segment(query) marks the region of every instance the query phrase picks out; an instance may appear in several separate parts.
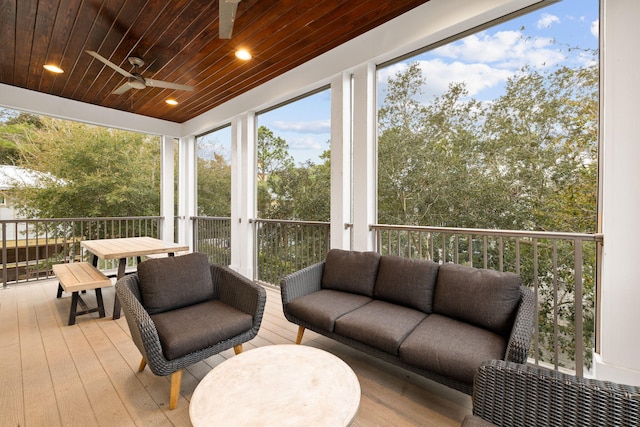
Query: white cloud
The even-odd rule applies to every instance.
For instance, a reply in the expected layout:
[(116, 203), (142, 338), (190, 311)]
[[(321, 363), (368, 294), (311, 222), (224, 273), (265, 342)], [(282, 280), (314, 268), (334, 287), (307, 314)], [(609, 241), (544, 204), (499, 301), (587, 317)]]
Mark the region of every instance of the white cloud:
[(537, 23), (537, 27), (538, 29), (549, 28), (555, 23), (560, 23), (560, 19), (557, 16), (546, 13), (543, 13), (540, 19), (539, 19)]
[(433, 51), (433, 55), (454, 59), (458, 59), (467, 63), (474, 62), (489, 64), (496, 68), (516, 70), (526, 65), (536, 68), (547, 67), (554, 65), (565, 59), (564, 54), (552, 48), (553, 38), (525, 38), (519, 31), (501, 31), (494, 34), (483, 32), (469, 36), (457, 42), (443, 46)]
[(317, 134), (330, 133), (330, 120), (318, 120), (320, 121), (299, 122), (274, 121), (272, 125), (274, 129), (282, 131), (287, 131), (297, 133), (308, 133)]
[(324, 149), (323, 145), (318, 142), (310, 137), (305, 138), (296, 138), (286, 139), (289, 146), (290, 150), (320, 150)]
[(450, 63), (446, 63), (439, 59), (425, 61), (421, 61), (420, 66), (427, 81), (427, 88), (436, 93), (443, 93), (447, 91), (448, 87), (451, 82), (465, 82), (469, 95), (473, 97), (481, 91), (501, 84), (513, 75), (513, 71), (504, 69), (498, 69), (482, 63), (471, 63), (469, 64), (457, 61)]
[(600, 37), (599, 36), (599, 20), (596, 20), (591, 23), (590, 30), (591, 34), (596, 38)]

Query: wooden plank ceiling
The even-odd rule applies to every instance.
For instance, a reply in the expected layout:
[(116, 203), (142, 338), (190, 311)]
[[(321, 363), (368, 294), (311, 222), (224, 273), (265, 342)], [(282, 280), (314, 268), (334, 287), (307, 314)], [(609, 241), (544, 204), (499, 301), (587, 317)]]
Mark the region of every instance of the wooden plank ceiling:
[[(243, 0), (239, 2), (232, 38), (227, 40), (218, 38), (218, 0), (0, 0), (0, 83), (102, 106), (181, 123), (194, 117), (424, 3), (429, 0), (338, 0), (334, 1), (286, 0)], [(85, 50), (93, 50), (127, 71), (134, 71), (127, 58), (131, 56), (141, 57), (146, 62), (139, 71), (144, 77), (195, 86), (194, 92), (149, 87), (116, 95), (110, 93), (126, 82), (126, 78), (87, 54)], [(239, 61), (233, 54), (240, 46), (249, 49), (254, 57), (248, 62)], [(46, 63), (55, 63), (64, 70), (64, 74), (53, 74), (43, 69)], [(168, 98), (175, 98), (180, 104), (172, 107), (163, 102)]]

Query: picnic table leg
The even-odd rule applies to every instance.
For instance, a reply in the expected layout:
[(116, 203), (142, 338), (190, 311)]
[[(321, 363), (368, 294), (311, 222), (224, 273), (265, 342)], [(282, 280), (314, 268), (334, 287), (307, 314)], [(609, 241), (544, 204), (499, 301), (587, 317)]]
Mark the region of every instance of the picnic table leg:
[[(113, 320), (120, 318), (121, 310), (121, 306), (116, 292), (114, 297)], [(120, 258), (119, 263), (117, 276), (117, 280), (125, 276), (125, 272), (126, 262), (126, 258)]]

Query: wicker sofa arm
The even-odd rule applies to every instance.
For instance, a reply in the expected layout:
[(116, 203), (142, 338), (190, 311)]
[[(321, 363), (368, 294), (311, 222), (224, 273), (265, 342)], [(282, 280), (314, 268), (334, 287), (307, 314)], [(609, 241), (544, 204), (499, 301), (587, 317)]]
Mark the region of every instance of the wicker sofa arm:
[(581, 378), (551, 370), (503, 361), (493, 360), (482, 364), (476, 374), (473, 393), (473, 413), (484, 420), (499, 426), (640, 426), (640, 388), (597, 380)]
[(521, 286), (521, 298), (519, 307), (516, 316), (505, 354), (504, 360), (519, 363), (524, 363), (528, 358), (534, 324), (536, 313), (536, 300), (534, 292), (525, 286)]
[(290, 274), (283, 279), (280, 284), (282, 301), (284, 306), (296, 298), (321, 290), (321, 283), (325, 262), (322, 261)]
[(147, 361), (158, 356), (164, 360), (160, 340), (154, 323), (150, 316), (141, 304), (138, 284), (139, 281), (137, 273), (125, 276), (118, 280), (115, 286), (117, 295), (120, 301), (134, 342), (143, 356)]
[(253, 316), (253, 328), (259, 328), (262, 318), (266, 301), (266, 291), (260, 286), (253, 281), (225, 266), (217, 265), (211, 265), (212, 280), (217, 290), (219, 300), (226, 304)]

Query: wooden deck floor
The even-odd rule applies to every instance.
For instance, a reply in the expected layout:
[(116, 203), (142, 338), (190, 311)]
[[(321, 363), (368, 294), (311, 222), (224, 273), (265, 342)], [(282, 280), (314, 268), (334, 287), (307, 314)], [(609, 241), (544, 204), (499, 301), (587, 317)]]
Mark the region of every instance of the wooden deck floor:
[[(74, 326), (67, 326), (71, 295), (56, 300), (57, 281), (53, 280), (14, 285), (0, 291), (0, 426), (190, 426), (188, 411), (190, 397), (199, 381), (215, 366), (234, 354), (230, 350), (193, 365), (184, 372), (180, 399), (176, 410), (168, 410), (169, 378), (155, 376), (147, 369), (141, 373), (136, 372), (141, 356), (131, 340), (125, 318), (114, 321), (110, 317), (115, 289), (111, 287), (103, 291), (108, 317), (101, 319), (94, 313), (78, 317)], [(459, 426), (466, 413), (471, 413), (471, 400), (468, 396), (366, 355), (334, 341), (307, 331), (302, 344), (325, 349), (341, 358), (353, 368), (361, 384), (362, 399), (354, 426)], [(284, 319), (278, 290), (268, 288), (265, 316), (258, 336), (244, 346), (245, 352), (260, 346), (276, 344), (292, 344), (298, 328)], [(94, 293), (89, 291), (84, 298), (89, 303), (95, 303)]]

